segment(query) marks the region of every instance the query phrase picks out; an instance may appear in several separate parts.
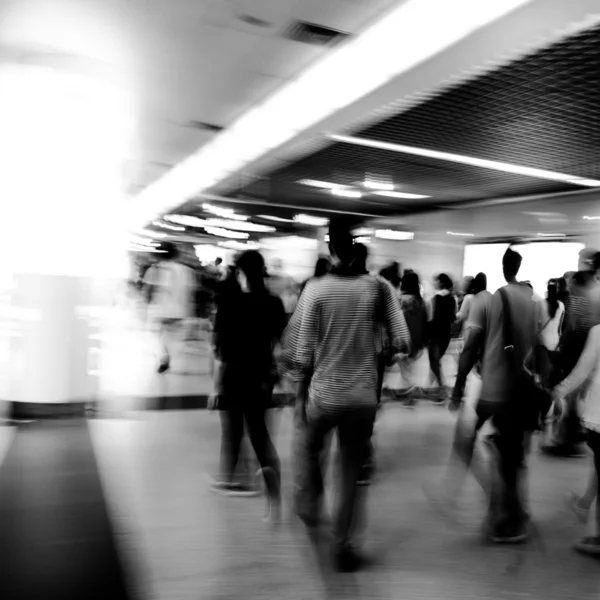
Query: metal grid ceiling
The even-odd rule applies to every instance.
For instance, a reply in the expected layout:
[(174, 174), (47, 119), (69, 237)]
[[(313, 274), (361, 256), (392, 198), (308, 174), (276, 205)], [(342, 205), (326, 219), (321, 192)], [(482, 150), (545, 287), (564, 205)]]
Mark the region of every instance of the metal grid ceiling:
[[(600, 86), (600, 28), (594, 28), (573, 36), (534, 54), (443, 92), (421, 104), (355, 133), (361, 137), (567, 173), (579, 177), (600, 178), (600, 104), (597, 99)], [(329, 205), (350, 210), (384, 214), (414, 210), (421, 207), (467, 200), (569, 191), (582, 189), (571, 185), (392, 152), (344, 144), (335, 143), (270, 175), (270, 185), (254, 192), (251, 186), (237, 192), (253, 194), (277, 202)], [(333, 198), (327, 190), (311, 190), (297, 183), (299, 179), (307, 178), (350, 184), (362, 181), (367, 174), (391, 178), (399, 190), (427, 195), (431, 199), (415, 201), (369, 197), (358, 200)]]

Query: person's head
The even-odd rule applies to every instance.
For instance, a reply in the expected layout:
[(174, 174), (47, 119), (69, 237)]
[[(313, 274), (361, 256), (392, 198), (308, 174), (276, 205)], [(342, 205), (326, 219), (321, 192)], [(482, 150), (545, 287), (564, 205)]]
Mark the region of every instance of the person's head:
[(314, 272), (314, 277), (321, 277), (325, 275), (330, 272), (331, 268), (331, 263), (329, 259), (325, 257), (320, 257), (317, 261)]
[(162, 242), (159, 248), (161, 252), (160, 257), (163, 260), (172, 260), (170, 261), (176, 260), (179, 256), (179, 252), (175, 244), (168, 242)]
[(403, 274), (401, 285), (401, 289), (402, 293), (409, 295), (415, 296), (420, 299), (421, 295), (419, 276), (413, 271), (405, 271), (404, 276)]
[(473, 284), (472, 288), (475, 295), (483, 291), (487, 291), (487, 277), (485, 273), (481, 272), (476, 275), (473, 281)]
[(504, 277), (507, 282), (515, 282), (522, 263), (522, 255), (511, 248), (508, 248), (504, 254), (502, 264)]
[(450, 277), (445, 273), (441, 273), (435, 277), (435, 281), (436, 289), (441, 290), (445, 290), (451, 292), (453, 288), (453, 283)]
[(597, 253), (597, 251), (591, 248), (585, 248), (579, 252), (578, 267), (578, 272), (594, 272), (594, 257)]
[(222, 265), (223, 261), (224, 260), (220, 257), (217, 257), (215, 261), (215, 265), (218, 267)]
[(336, 217), (330, 221), (329, 230), (329, 247), (332, 258), (335, 263), (342, 265), (349, 266), (355, 257), (355, 252), (353, 240), (353, 236), (351, 230), (352, 225), (348, 219), (344, 217)]
[(258, 251), (252, 250), (248, 250), (239, 255), (236, 260), (237, 279), (240, 287), (243, 292), (248, 292), (257, 293), (267, 291), (264, 280), (265, 268), (265, 263), (263, 257)]
[(461, 284), (461, 292), (467, 295), (472, 294), (474, 294), (473, 287), (474, 277), (470, 276), (465, 276), (462, 281)]

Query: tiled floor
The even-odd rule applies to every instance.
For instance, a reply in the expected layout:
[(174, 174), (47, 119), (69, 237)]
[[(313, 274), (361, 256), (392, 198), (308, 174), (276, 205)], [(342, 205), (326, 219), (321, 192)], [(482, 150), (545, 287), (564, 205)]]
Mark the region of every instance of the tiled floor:
[(410, 412), (393, 405), (385, 407), (377, 428), (378, 481), (368, 490), (368, 524), (364, 534), (366, 546), (376, 559), (372, 568), (355, 576), (340, 576), (329, 570), (326, 549), (312, 546), (301, 526), (291, 517), (291, 414), (286, 408), (275, 415), (274, 430), (282, 460), (287, 518), (283, 527), (274, 531), (262, 523), (263, 500), (222, 498), (208, 491), (205, 477), (216, 467), (219, 439), (218, 415), (205, 411), (144, 412), (129, 420), (97, 420), (90, 423), (98, 463), (117, 538), (146, 597), (167, 600), (206, 598), (403, 598), (597, 598), (600, 591), (600, 571), (596, 562), (572, 553), (569, 545), (583, 532), (566, 514), (561, 501), (565, 491), (582, 486), (589, 466), (586, 460), (552, 461), (533, 452), (530, 469), (530, 497), (540, 537), (520, 549), (488, 547), (481, 543), (478, 533), (483, 510), (482, 492), (471, 481), (463, 496), (464, 527), (455, 529), (438, 520), (424, 499), (421, 485), (440, 477), (452, 434), (452, 416), (441, 408), (422, 405)]

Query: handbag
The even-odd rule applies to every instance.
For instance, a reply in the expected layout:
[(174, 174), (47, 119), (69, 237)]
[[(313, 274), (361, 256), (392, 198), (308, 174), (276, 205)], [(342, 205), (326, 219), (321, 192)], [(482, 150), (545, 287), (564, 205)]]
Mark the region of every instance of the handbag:
[(513, 379), (510, 402), (514, 404), (515, 413), (521, 420), (521, 424), (527, 432), (538, 430), (542, 427), (542, 422), (551, 407), (552, 401), (551, 395), (541, 384), (535, 373), (535, 368), (529, 369), (527, 365), (527, 359), (531, 358), (531, 351), (522, 363), (517, 360), (514, 341), (512, 313), (507, 292), (502, 287), (499, 291), (502, 303), (504, 317), (503, 326), (504, 349)]

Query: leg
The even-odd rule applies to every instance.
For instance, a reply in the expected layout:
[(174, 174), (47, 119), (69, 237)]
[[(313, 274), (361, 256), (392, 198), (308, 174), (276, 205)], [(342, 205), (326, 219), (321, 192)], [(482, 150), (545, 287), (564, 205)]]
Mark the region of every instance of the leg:
[(239, 458), (240, 451), (244, 432), (244, 419), (242, 409), (234, 406), (227, 410), (220, 411), (222, 429), (221, 446), (221, 480), (229, 484), (233, 483), (235, 472)]
[[(575, 549), (581, 552), (597, 556), (600, 555), (600, 497), (596, 495), (595, 533), (591, 536), (585, 537), (575, 545)], [(594, 454), (594, 468), (597, 482), (600, 475), (600, 433), (588, 429), (588, 443)]]
[(335, 425), (335, 420), (321, 413), (317, 407), (311, 407), (303, 431), (303, 440), (298, 449), (299, 453), (297, 465), (298, 469), (296, 474), (295, 495), (296, 510), (298, 515), (307, 526), (313, 527), (319, 524), (323, 490), (323, 474), (324, 448), (328, 435)]
[(341, 486), (339, 503), (337, 511), (335, 530), (335, 541), (338, 548), (343, 550), (351, 545), (356, 522), (357, 482), (360, 471), (366, 460), (373, 429), (375, 414), (375, 408), (356, 408), (345, 413), (340, 419), (338, 425), (341, 465)]
[(440, 366), (441, 355), (440, 354), (440, 344), (438, 339), (432, 339), (429, 344), (428, 349), (430, 368), (431, 373), (435, 382), (441, 387), (442, 383), (442, 378)]

